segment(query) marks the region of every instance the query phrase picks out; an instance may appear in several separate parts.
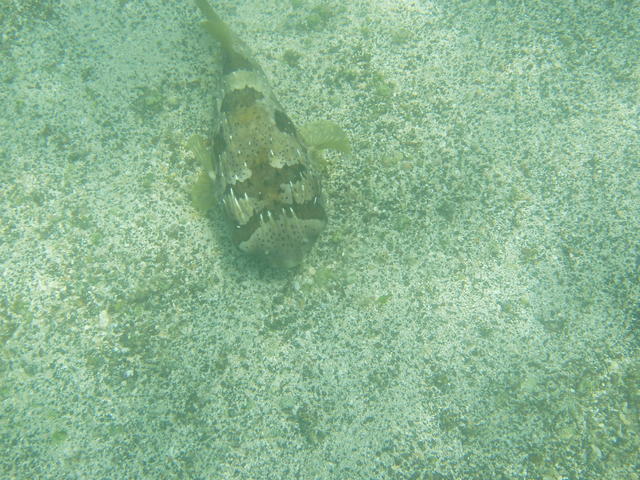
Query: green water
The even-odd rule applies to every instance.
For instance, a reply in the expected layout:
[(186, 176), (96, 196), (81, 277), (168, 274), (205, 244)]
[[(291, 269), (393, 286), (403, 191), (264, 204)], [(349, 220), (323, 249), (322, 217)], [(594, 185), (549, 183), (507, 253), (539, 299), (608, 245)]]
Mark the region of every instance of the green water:
[(638, 479), (640, 442), (640, 36), (639, 2), (361, 1), (218, 2), (213, 6), (255, 53), (284, 108), (296, 124), (327, 119), (339, 124), (350, 136), (353, 153), (328, 155), (322, 167), (329, 225), (299, 269), (274, 271), (236, 252), (219, 208), (204, 216), (192, 204), (190, 192), (201, 171), (187, 144), (192, 135), (212, 136), (220, 77), (218, 48), (197, 25), (201, 15), (190, 2), (109, 1), (94, 5), (89, 1), (42, 1), (0, 3), (0, 380), (0, 480), (9, 479), (625, 479)]

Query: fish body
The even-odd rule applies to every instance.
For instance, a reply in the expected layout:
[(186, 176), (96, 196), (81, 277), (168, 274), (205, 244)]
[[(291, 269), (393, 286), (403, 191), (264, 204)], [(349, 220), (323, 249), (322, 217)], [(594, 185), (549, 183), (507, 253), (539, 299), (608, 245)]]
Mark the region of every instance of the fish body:
[(241, 251), (261, 257), (274, 266), (289, 268), (299, 264), (325, 226), (327, 219), (323, 204), (320, 179), (313, 167), (308, 146), (276, 98), (262, 69), (253, 58), (249, 49), (227, 26), (210, 7), (206, 0), (194, 0), (206, 18), (205, 27), (220, 44), (222, 51), (223, 95), (219, 105), (219, 125), (214, 136), (212, 162), (209, 174), (218, 190), (228, 219), (232, 226), (232, 239)]

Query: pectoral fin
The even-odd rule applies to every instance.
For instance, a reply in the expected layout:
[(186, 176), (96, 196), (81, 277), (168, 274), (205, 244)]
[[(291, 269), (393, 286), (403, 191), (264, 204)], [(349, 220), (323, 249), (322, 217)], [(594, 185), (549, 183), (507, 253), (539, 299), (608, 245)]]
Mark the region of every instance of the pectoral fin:
[(191, 197), (194, 207), (201, 212), (206, 212), (215, 204), (217, 197), (214, 181), (216, 177), (215, 171), (212, 164), (212, 155), (203, 137), (194, 134), (187, 143), (187, 146), (192, 152), (202, 167), (203, 171), (199, 175), (196, 181), (191, 188)]
[(300, 128), (300, 133), (309, 147), (318, 150), (331, 149), (343, 153), (351, 153), (351, 146), (348, 137), (342, 128), (333, 122), (325, 120), (320, 120), (306, 124)]
[(347, 154), (351, 152), (351, 146), (348, 138), (345, 132), (336, 123), (325, 120), (320, 120), (303, 125), (299, 130), (300, 134), (309, 148), (310, 157), (313, 167), (321, 171), (326, 171), (326, 160), (322, 151), (329, 149)]
[(187, 147), (194, 155), (207, 175), (215, 182), (216, 174), (213, 165), (213, 156), (206, 143), (205, 139), (201, 135), (193, 134), (187, 143)]

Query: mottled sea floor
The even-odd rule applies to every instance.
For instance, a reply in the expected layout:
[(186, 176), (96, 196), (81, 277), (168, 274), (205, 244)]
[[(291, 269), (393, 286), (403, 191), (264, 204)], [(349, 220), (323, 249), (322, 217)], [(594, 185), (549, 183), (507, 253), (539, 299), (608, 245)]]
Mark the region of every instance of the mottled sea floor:
[(330, 224), (302, 266), (291, 271), (274, 271), (236, 253), (219, 209), (203, 215), (194, 208), (189, 194), (200, 168), (186, 144), (193, 134), (212, 134), (220, 73), (218, 48), (198, 26), (200, 15), (191, 2), (147, 1), (3, 0), (0, 5), (0, 479), (448, 479), (637, 480), (640, 463), (640, 10), (639, 2), (367, 1), (221, 1), (214, 6), (255, 52), (286, 111), (297, 124), (327, 118), (341, 125), (352, 139), (352, 155), (328, 155), (324, 180)]

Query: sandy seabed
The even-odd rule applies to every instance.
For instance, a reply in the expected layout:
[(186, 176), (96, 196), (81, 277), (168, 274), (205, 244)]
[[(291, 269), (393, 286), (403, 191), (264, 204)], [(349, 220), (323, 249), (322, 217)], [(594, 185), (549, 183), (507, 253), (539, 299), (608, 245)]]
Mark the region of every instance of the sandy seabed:
[(340, 124), (351, 138), (353, 154), (327, 156), (323, 182), (330, 224), (300, 268), (274, 271), (235, 251), (219, 208), (204, 216), (193, 207), (189, 194), (200, 168), (186, 144), (192, 135), (214, 133), (220, 78), (218, 48), (198, 26), (200, 14), (190, 2), (3, 1), (0, 21), (0, 479), (581, 479), (638, 479), (640, 439), (640, 62), (640, 8), (636, 2), (527, 2), (528, 7), (499, 1), (308, 1), (217, 1), (216, 9), (255, 52), (283, 106), (296, 124), (325, 118)]

